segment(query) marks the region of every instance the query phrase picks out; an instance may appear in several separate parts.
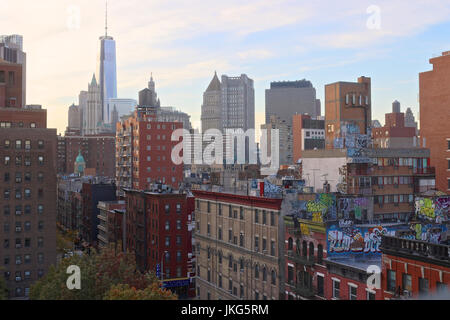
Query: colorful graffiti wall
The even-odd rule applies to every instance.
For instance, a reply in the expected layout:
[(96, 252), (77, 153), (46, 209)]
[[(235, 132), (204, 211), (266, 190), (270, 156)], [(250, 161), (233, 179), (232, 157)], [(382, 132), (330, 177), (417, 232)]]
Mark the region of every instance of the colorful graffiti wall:
[(418, 240), (425, 241), (436, 244), (440, 244), (441, 242), (446, 240), (445, 235), (447, 231), (447, 226), (445, 225), (428, 224), (418, 223), (411, 223), (408, 235), (403, 235), (400, 237), (407, 239), (414, 240)]
[(449, 221), (450, 209), (450, 196), (442, 196), (436, 198), (416, 197), (415, 202), (415, 209), (417, 218), (427, 220), (439, 224), (445, 221)]
[(292, 206), (296, 212), (298, 217), (321, 223), (328, 220), (332, 220), (336, 219), (336, 195), (327, 193), (323, 193), (321, 194), (316, 194), (316, 199), (307, 201), (297, 200), (292, 204)]
[(364, 220), (364, 215), (366, 215), (370, 205), (369, 198), (353, 198), (339, 198), (337, 201), (337, 218), (340, 219), (350, 219), (350, 218), (358, 220)]
[(381, 254), (380, 248), (382, 235), (395, 235), (396, 230), (381, 226), (365, 227), (354, 226), (353, 221), (343, 219), (331, 225), (327, 228), (327, 250), (328, 256), (339, 256), (353, 254), (359, 255), (364, 254)]

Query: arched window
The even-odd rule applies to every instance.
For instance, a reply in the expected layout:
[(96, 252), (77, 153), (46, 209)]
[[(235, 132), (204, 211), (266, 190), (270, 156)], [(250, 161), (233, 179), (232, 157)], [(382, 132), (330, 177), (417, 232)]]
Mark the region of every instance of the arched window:
[(292, 252), (293, 248), (293, 239), (290, 237), (289, 236), (288, 243), (288, 250), (291, 250)]
[(323, 247), (320, 243), (318, 246), (318, 251), (317, 262), (320, 264), (322, 264), (323, 260)]
[(257, 263), (255, 266), (255, 275), (254, 273), (255, 279), (259, 279), (259, 266)]
[(271, 275), (271, 281), (272, 285), (276, 285), (276, 273), (273, 269)]
[(307, 242), (305, 241), (303, 241), (302, 246), (302, 255), (303, 257), (307, 257)]
[(265, 266), (263, 268), (263, 281), (267, 281), (267, 270)]
[(301, 252), (300, 251), (301, 246), (300, 241), (298, 238), (296, 241), (296, 251), (297, 255), (300, 255)]
[(313, 242), (310, 242), (309, 245), (309, 259), (312, 260), (314, 259), (314, 246)]

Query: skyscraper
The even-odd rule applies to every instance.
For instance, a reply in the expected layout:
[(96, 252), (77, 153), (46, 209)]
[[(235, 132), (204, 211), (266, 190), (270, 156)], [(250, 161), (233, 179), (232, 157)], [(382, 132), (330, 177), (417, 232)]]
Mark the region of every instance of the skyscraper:
[[(292, 81), (272, 82), (270, 89), (267, 89), (265, 93), (266, 113), (266, 125), (271, 123), (271, 117), (274, 116), (289, 126), (287, 143), (289, 144), (286, 148), (286, 157), (284, 161), (293, 159), (292, 132), (292, 122), (293, 116), (297, 114), (300, 115), (307, 114), (314, 118), (320, 115), (320, 100), (316, 98), (316, 90), (310, 81), (303, 79), (304, 80)], [(281, 163), (287, 164), (282, 161)]]
[(222, 101), (221, 94), (222, 94), (220, 81), (217, 76), (217, 73), (215, 73), (213, 78), (210, 83), (203, 95), (203, 103), (201, 109), (201, 124), (203, 133), (210, 129), (217, 129), (222, 131)]
[(85, 129), (84, 134), (91, 135), (99, 133), (99, 128), (101, 127), (102, 117), (101, 119), (102, 113), (102, 109), (100, 91), (101, 93), (100, 87), (97, 83), (94, 73), (91, 83), (88, 85), (87, 104), (87, 108), (85, 113), (86, 125)]
[[(241, 129), (245, 132), (249, 129), (255, 129), (255, 101), (253, 81), (244, 74), (238, 77), (229, 77), (222, 74), (222, 83), (218, 78), (216, 72), (213, 78), (204, 94), (202, 109), (202, 133), (209, 129), (219, 129), (225, 136), (227, 129), (234, 130)], [(238, 150), (238, 145), (234, 143), (234, 150), (231, 150), (232, 146), (231, 141), (224, 141), (224, 156), (232, 152), (236, 161), (237, 153), (244, 152), (244, 150)], [(245, 144), (245, 162), (249, 161), (249, 148), (250, 138), (253, 145), (255, 138), (253, 134), (251, 137), (246, 137)]]
[(113, 98), (117, 98), (117, 87), (116, 64), (116, 47), (115, 40), (107, 34), (108, 27), (107, 26), (107, 12), (106, 10), (105, 25), (105, 35), (100, 37), (100, 44), (99, 65), (98, 70), (101, 101), (103, 107), (102, 112), (102, 119), (105, 124), (111, 123), (111, 113), (113, 109), (109, 103), (109, 99)]

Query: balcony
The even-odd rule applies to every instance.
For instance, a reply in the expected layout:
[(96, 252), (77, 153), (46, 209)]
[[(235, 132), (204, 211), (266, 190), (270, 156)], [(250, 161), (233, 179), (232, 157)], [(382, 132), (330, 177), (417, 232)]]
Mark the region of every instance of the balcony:
[(435, 244), (423, 241), (417, 240), (412, 240), (395, 237), (383, 236), (381, 245), (380, 249), (384, 252), (394, 255), (398, 253), (401, 253), (434, 260), (437, 261), (445, 262), (450, 265), (449, 246), (445, 245)]
[(314, 288), (310, 287), (306, 287), (302, 286), (299, 284), (297, 284), (294, 289), (294, 292), (299, 295), (305, 298), (312, 298), (316, 295), (316, 291)]
[(288, 251), (287, 257), (294, 262), (297, 263), (307, 266), (311, 266), (315, 264), (315, 262), (316, 262), (314, 257), (303, 256), (296, 253), (292, 251)]

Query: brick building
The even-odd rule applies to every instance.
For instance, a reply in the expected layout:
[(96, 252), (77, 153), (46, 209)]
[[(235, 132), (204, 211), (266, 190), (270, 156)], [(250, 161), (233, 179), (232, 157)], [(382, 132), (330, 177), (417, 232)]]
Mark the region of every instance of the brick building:
[(100, 222), (98, 226), (98, 248), (106, 248), (114, 244), (115, 249), (121, 251), (127, 251), (125, 246), (126, 242), (126, 209), (125, 201), (120, 200), (118, 201), (100, 201), (98, 204), (99, 213), (98, 217)]
[(397, 237), (393, 237), (383, 236), (381, 248), (383, 253), (382, 266), (382, 287), (384, 299), (420, 298), (427, 299), (448, 299), (450, 296), (450, 270), (449, 249), (449, 245), (435, 244), (419, 240), (404, 239)]
[(409, 127), (405, 126), (405, 114), (400, 111), (400, 103), (394, 100), (392, 113), (385, 113), (385, 123), (384, 127), (376, 128), (372, 128), (372, 135), (374, 147), (379, 148), (409, 148), (418, 147), (418, 141), (416, 135), (416, 127)]
[(346, 124), (350, 123), (358, 125), (360, 134), (367, 134), (372, 122), (371, 115), (371, 79), (366, 77), (360, 77), (357, 82), (336, 82), (325, 86), (325, 113), (326, 147), (328, 149), (334, 148), (334, 140), (342, 137)]
[(97, 248), (98, 242), (98, 237), (99, 231), (98, 226), (100, 222), (98, 217), (99, 213), (98, 203), (101, 201), (116, 201), (116, 187), (114, 183), (100, 178), (96, 178), (92, 181), (86, 182), (83, 183), (81, 192), (82, 200), (82, 214), (81, 235), (84, 241)]
[(187, 227), (191, 224), (192, 212), (187, 211), (192, 208), (192, 203), (188, 202), (186, 194), (173, 191), (167, 186), (159, 185), (152, 191), (143, 191), (124, 189), (126, 196), (126, 249), (135, 253), (137, 266), (140, 270), (153, 272), (163, 280), (163, 286), (175, 292), (182, 297), (188, 296), (191, 285), (191, 269), (188, 269), (188, 264), (192, 264), (192, 251), (191, 233)]
[(76, 159), (80, 152), (85, 160), (88, 171), (94, 171), (96, 176), (115, 177), (115, 137), (113, 133), (108, 133), (96, 135), (81, 135), (79, 131), (75, 131), (71, 130), (64, 137), (58, 136), (58, 173), (65, 174), (69, 174), (74, 173), (74, 166)]
[(431, 165), (436, 168), (436, 186), (438, 190), (445, 192), (450, 192), (450, 125), (450, 114), (449, 110), (450, 100), (450, 63), (450, 51), (443, 52), (441, 56), (430, 59), (430, 62), (433, 66), (433, 70), (425, 72), (419, 74), (420, 123), (420, 133), (422, 145), (430, 150)]
[[(18, 108), (0, 108), (0, 175), (2, 183), (0, 187), (0, 209), (2, 213), (0, 217), (0, 236), (2, 243), (0, 254), (1, 266), (8, 286), (10, 297), (23, 297), (29, 294), (30, 285), (45, 274), (51, 265), (56, 264), (56, 129), (46, 129), (46, 110), (23, 108), (19, 104)], [(21, 100), (21, 93), (17, 91), (17, 102)]]
[(117, 123), (116, 136), (116, 179), (119, 189), (119, 194), (123, 196), (122, 188), (129, 188), (141, 190), (145, 190), (153, 183), (160, 183), (169, 185), (174, 188), (178, 188), (183, 179), (183, 164), (176, 165), (172, 161), (172, 150), (179, 142), (175, 141), (171, 141), (172, 131), (183, 128), (183, 122), (162, 122), (157, 120), (156, 113), (156, 109), (152, 107), (139, 106), (131, 116)]
[(20, 64), (11, 63), (0, 59), (0, 108), (22, 108), (24, 102), (22, 93), (23, 93), (22, 71), (23, 66)]
[(281, 207), (282, 199), (268, 198), (197, 190), (193, 190), (196, 201), (195, 220), (196, 226), (194, 235), (197, 271), (196, 275), (197, 297), (202, 300), (214, 300), (221, 299), (232, 300), (236, 299), (253, 300), (278, 300), (284, 286), (283, 276), (284, 272), (283, 251), (284, 229), (281, 216)]
[(297, 114), (292, 117), (292, 127), (293, 163), (296, 163), (300, 159), (302, 155), (302, 151), (306, 150), (323, 149), (325, 148), (325, 121), (318, 118), (313, 118), (309, 115), (305, 114)]

